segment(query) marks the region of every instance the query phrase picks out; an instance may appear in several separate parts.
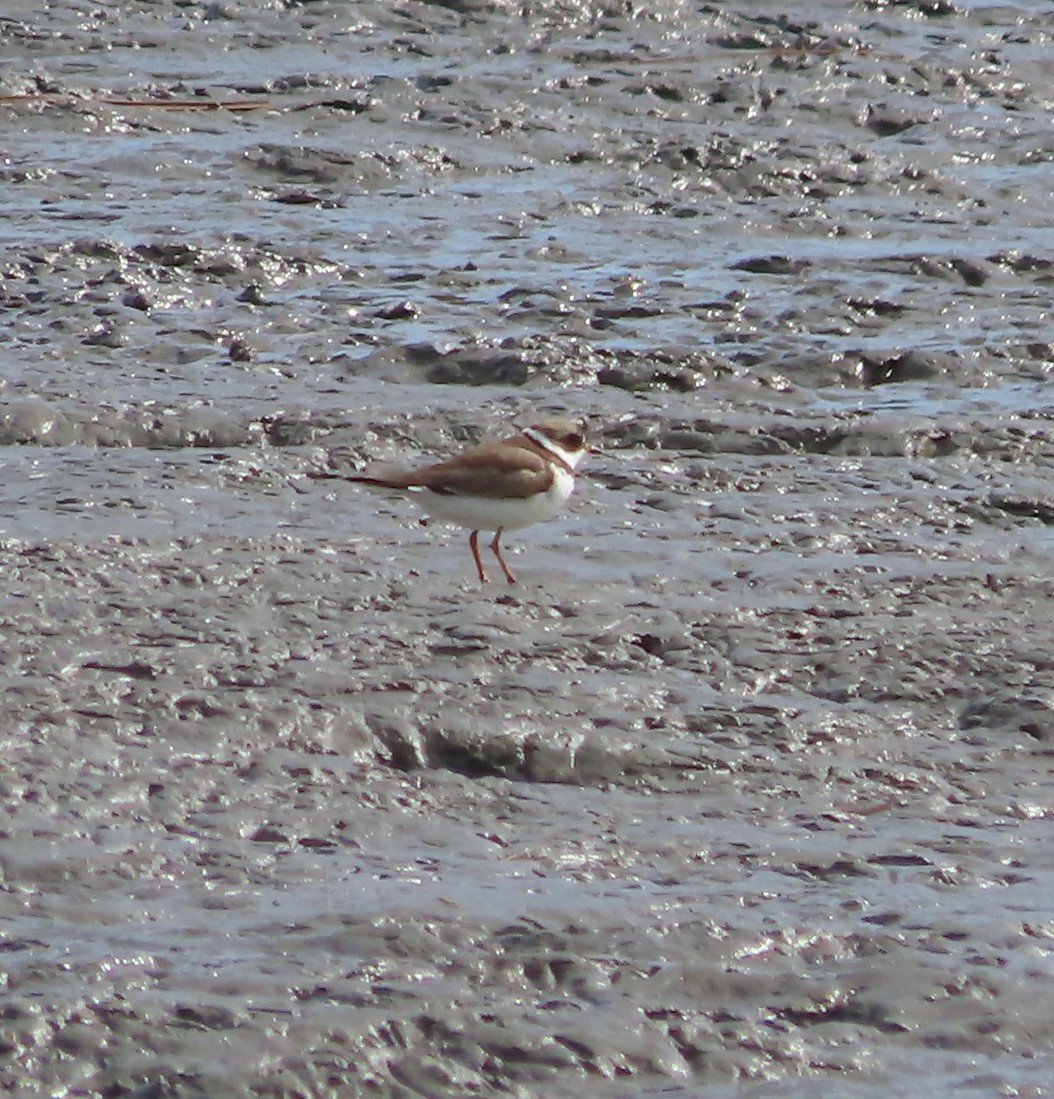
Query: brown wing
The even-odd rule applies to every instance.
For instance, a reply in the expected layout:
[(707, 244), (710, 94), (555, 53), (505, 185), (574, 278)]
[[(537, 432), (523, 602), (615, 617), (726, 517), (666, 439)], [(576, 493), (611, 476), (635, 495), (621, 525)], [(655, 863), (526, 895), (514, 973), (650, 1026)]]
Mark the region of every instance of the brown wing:
[(553, 482), (553, 472), (550, 464), (530, 449), (512, 446), (507, 442), (484, 444), (452, 459), (413, 471), (404, 477), (406, 486), (423, 486), (435, 492), (500, 499), (505, 498), (522, 499), (547, 490)]

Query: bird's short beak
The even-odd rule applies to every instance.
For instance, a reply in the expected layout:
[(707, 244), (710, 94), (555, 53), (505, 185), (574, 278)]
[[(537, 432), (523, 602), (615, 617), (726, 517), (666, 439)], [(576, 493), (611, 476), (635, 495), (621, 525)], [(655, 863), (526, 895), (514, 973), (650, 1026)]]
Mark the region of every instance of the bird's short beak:
[(595, 445), (590, 444), (585, 447), (586, 452), (592, 454), (602, 454), (604, 453), (603, 449)]

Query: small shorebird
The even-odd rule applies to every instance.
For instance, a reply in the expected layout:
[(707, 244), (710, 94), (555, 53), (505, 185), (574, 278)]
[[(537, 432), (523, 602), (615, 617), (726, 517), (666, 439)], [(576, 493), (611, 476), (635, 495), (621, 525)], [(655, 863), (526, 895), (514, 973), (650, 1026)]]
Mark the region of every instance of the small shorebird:
[(555, 418), (541, 421), (509, 438), (479, 445), (440, 463), (403, 471), (387, 471), (369, 475), (350, 475), (334, 473), (309, 473), (312, 478), (345, 480), (408, 493), (427, 514), (439, 520), (470, 529), (469, 543), (481, 583), (489, 581), (479, 555), (478, 536), (480, 531), (496, 532), (489, 545), (510, 585), (516, 578), (502, 556), (500, 542), (502, 534), (554, 516), (573, 491), (575, 469), (585, 453), (597, 450), (586, 443), (584, 425), (571, 419)]

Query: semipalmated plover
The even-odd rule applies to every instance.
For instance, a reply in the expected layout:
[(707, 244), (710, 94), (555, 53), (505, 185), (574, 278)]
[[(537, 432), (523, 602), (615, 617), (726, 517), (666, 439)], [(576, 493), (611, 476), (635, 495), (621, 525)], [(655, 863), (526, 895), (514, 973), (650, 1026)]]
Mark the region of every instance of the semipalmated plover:
[(439, 463), (403, 471), (380, 472), (373, 474), (310, 473), (313, 478), (338, 479), (409, 493), (425, 512), (438, 520), (471, 529), (469, 542), (481, 584), (488, 581), (479, 553), (478, 539), (479, 531), (494, 531), (494, 537), (489, 544), (509, 584), (515, 583), (515, 577), (502, 556), (499, 540), (505, 531), (518, 529), (556, 515), (573, 490), (575, 469), (585, 453), (596, 449), (587, 445), (583, 424), (572, 420), (557, 418), (542, 421), (509, 438), (479, 445)]

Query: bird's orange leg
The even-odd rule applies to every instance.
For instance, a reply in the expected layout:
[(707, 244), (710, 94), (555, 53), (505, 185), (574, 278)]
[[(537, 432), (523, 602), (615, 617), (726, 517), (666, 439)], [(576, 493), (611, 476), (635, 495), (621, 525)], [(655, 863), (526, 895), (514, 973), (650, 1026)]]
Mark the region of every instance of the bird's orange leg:
[(478, 530), (472, 530), (469, 540), (471, 549), (478, 572), (479, 579), (481, 584), (486, 584), (488, 579), (481, 560), (478, 547)]
[(502, 555), (500, 547), (500, 539), (502, 532), (500, 528), (496, 533), (494, 539), (490, 542), (489, 547), (494, 553), (503, 572), (508, 583), (512, 584), (516, 583), (516, 578), (506, 563)]

